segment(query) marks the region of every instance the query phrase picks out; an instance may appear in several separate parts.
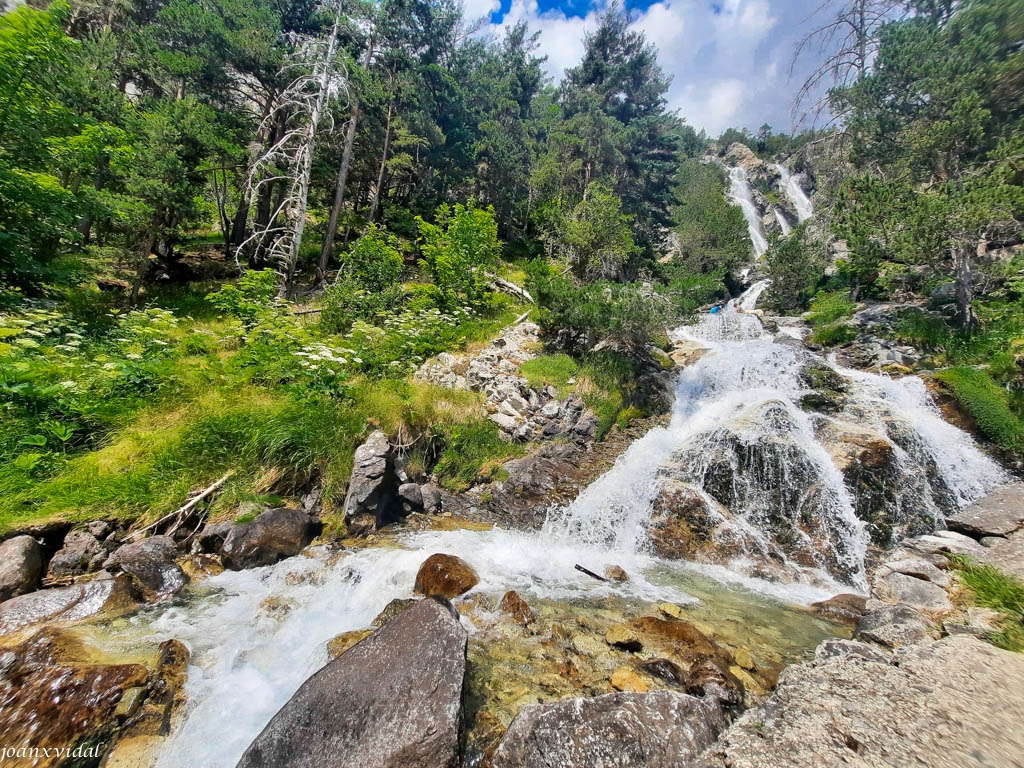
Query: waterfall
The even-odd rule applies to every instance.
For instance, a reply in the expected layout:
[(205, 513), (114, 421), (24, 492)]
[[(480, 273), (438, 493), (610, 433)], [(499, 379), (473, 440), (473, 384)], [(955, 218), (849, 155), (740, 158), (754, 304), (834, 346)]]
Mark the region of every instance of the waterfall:
[(774, 211), (776, 219), (779, 224), (784, 236), (787, 236), (791, 233), (792, 229), (788, 221), (783, 213), (778, 208), (774, 208)]
[(756, 259), (760, 258), (767, 251), (768, 243), (764, 231), (760, 213), (754, 202), (747, 172), (739, 166), (729, 169), (730, 186), (728, 197), (735, 204), (740, 206), (747, 223), (748, 231)]
[(774, 168), (779, 173), (783, 190), (796, 209), (798, 220), (801, 224), (813, 215), (813, 205), (793, 174), (783, 164), (774, 164)]

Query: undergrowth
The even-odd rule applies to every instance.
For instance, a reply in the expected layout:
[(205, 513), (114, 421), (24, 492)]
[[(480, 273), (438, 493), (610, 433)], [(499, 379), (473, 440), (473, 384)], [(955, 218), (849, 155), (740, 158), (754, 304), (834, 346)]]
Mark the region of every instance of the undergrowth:
[(934, 377), (946, 387), (975, 420), (979, 429), (984, 435), (1002, 448), (1012, 451), (1019, 451), (1024, 445), (1024, 425), (1008, 404), (1005, 392), (998, 388), (986, 372), (972, 367), (960, 366), (935, 372)]
[(959, 574), (961, 583), (970, 591), (972, 601), (976, 604), (999, 612), (1003, 617), (998, 631), (990, 633), (989, 640), (999, 647), (1016, 652), (1024, 652), (1024, 586), (1024, 582), (1004, 573), (991, 565), (975, 563), (968, 557), (960, 555), (950, 555), (949, 559)]

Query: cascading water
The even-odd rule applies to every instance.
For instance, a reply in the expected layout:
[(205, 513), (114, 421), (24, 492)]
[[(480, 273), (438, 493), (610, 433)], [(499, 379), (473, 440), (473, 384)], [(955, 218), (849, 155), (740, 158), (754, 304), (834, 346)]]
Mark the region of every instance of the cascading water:
[[(458, 530), (406, 533), (372, 547), (335, 552), (325, 547), (270, 567), (221, 574), (192, 586), (186, 603), (158, 606), (104, 628), (104, 643), (129, 645), (172, 637), (185, 641), (192, 653), (185, 711), (161, 751), (159, 767), (228, 768), (299, 685), (327, 661), (326, 641), (337, 634), (365, 627), (390, 599), (409, 596), (418, 567), (430, 553), (445, 552), (466, 558), (480, 574), (477, 592), (496, 596), (513, 588), (532, 600), (584, 601), (609, 598), (620, 601), (692, 603), (696, 573), (790, 602), (807, 603), (864, 585), (864, 553), (874, 525), (864, 520), (860, 492), (850, 489), (829, 435), (871, 427), (891, 450), (895, 486), (913, 490), (885, 497), (868, 511), (883, 510), (895, 520), (923, 515), (930, 519), (975, 498), (1004, 481), (1001, 471), (975, 448), (968, 437), (943, 421), (916, 377), (893, 380), (867, 373), (828, 368), (847, 384), (846, 399), (838, 413), (810, 413), (800, 406), (808, 392), (806, 365), (829, 366), (790, 336), (768, 334), (753, 311), (768, 282), (760, 281), (721, 310), (675, 332), (678, 339), (708, 351), (679, 374), (672, 420), (634, 443), (609, 470), (566, 507), (551, 509), (541, 532)], [(699, 520), (707, 523), (702, 546), (680, 560), (664, 559), (657, 527), (699, 507)], [(805, 614), (762, 613), (763, 598), (743, 597), (746, 612), (738, 623), (768, 622), (777, 629), (787, 615), (809, 621)], [(598, 572), (615, 563), (631, 575), (626, 583), (596, 582), (573, 570), (578, 562)], [(685, 496), (694, 504), (676, 509), (665, 489)]]
[(801, 186), (791, 172), (783, 164), (775, 164), (774, 168), (779, 174), (785, 193), (794, 206), (800, 223), (804, 222), (813, 215), (813, 205)]
[(760, 258), (767, 251), (768, 245), (759, 211), (754, 202), (747, 172), (739, 166), (729, 169), (730, 188), (728, 195), (730, 200), (735, 204), (740, 206), (746, 221), (755, 257)]
[(789, 222), (783, 213), (776, 207), (774, 211), (776, 219), (779, 224), (784, 236), (787, 236), (791, 233), (792, 229)]

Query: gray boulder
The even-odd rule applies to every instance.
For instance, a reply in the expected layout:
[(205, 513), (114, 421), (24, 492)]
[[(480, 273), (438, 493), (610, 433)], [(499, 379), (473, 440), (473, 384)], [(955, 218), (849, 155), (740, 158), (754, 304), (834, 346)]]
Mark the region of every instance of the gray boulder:
[(431, 599), (421, 600), (334, 660), (306, 681), (249, 746), (237, 768), (455, 768), (459, 765), (459, 731), (462, 709), (462, 687), (466, 664), (467, 634), (450, 605)]
[(40, 590), (12, 598), (0, 604), (0, 635), (16, 631), (24, 627), (45, 622), (52, 623), (76, 621), (103, 613), (113, 613), (123, 611), (135, 606), (133, 590), (126, 576), (113, 577), (108, 574), (101, 573), (91, 580), (65, 587)]
[(945, 590), (940, 586), (907, 574), (894, 571), (873, 580), (873, 592), (880, 599), (884, 601), (902, 603), (927, 613), (947, 613), (952, 611), (953, 607)]
[(49, 578), (60, 578), (77, 576), (92, 571), (99, 570), (107, 554), (95, 536), (85, 530), (73, 530), (67, 534), (61, 547), (50, 560), (48, 574)]
[(218, 522), (210, 523), (205, 524), (196, 537), (201, 552), (209, 554), (219, 554), (224, 543), (233, 526), (231, 521), (222, 521)]
[(27, 535), (17, 536), (0, 543), (0, 602), (33, 591), (38, 587), (42, 569), (42, 549), (36, 539)]
[(104, 565), (108, 570), (118, 568), (134, 577), (140, 586), (145, 597), (151, 600), (161, 599), (176, 594), (188, 583), (188, 578), (175, 561), (179, 554), (174, 542), (169, 536), (154, 536), (123, 545), (114, 552)]
[(952, 531), (978, 539), (988, 536), (1006, 536), (1024, 527), (1024, 485), (1015, 483), (1004, 487), (972, 504), (962, 511), (946, 519), (947, 527)]
[(275, 564), (281, 560), (296, 555), (312, 541), (322, 528), (322, 524), (301, 510), (290, 508), (279, 508), (265, 511), (252, 521), (233, 525), (223, 543), (221, 553), (228, 568), (238, 570)]
[(874, 642), (887, 647), (894, 648), (916, 642), (928, 636), (931, 628), (928, 622), (914, 609), (904, 605), (890, 605), (868, 613), (859, 621), (855, 634), (856, 639)]
[(719, 702), (670, 691), (661, 690), (647, 693), (618, 693), (589, 698), (573, 698), (525, 707), (512, 722), (494, 755), (492, 768), (667, 768), (679, 768), (693, 764), (697, 757), (712, 744), (727, 722)]
[[(350, 481), (343, 509), (346, 522), (350, 523), (354, 520), (372, 518), (375, 527), (379, 528), (402, 518), (401, 500), (398, 495), (399, 479), (393, 468), (393, 449), (384, 432), (379, 430), (372, 433), (363, 444), (356, 449)], [(364, 522), (359, 528), (367, 527)]]
[(420, 486), (420, 493), (424, 512), (428, 514), (435, 514), (441, 512), (442, 508), (442, 495), (441, 490), (438, 486), (431, 483), (425, 483)]

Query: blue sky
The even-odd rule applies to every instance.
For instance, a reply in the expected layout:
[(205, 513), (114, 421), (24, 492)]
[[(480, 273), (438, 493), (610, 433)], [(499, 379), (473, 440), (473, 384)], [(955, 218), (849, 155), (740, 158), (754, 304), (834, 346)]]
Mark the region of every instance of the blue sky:
[[(820, 3), (813, 0), (633, 0), (627, 3), (635, 23), (658, 48), (660, 64), (673, 79), (668, 98), (671, 107), (680, 111), (690, 124), (716, 135), (729, 126), (756, 128), (766, 121), (777, 130), (791, 130), (790, 101), (800, 82), (800, 76), (813, 62), (802, 63), (791, 79), (788, 74), (796, 41), (814, 25), (812, 17)], [(463, 0), (467, 18), (489, 17), (492, 34), (501, 35), (503, 27), (524, 19), (533, 31), (540, 31), (540, 52), (548, 56), (546, 71), (555, 81), (581, 58), (584, 33), (594, 28), (604, 0)]]

